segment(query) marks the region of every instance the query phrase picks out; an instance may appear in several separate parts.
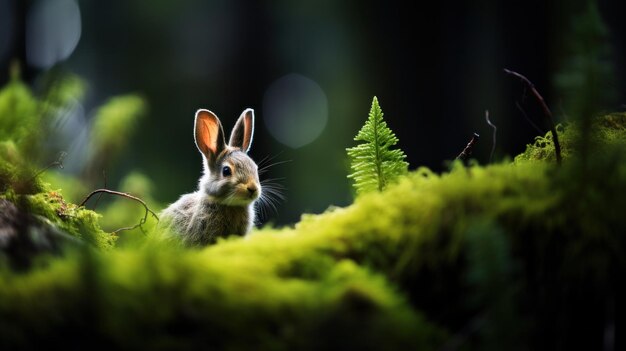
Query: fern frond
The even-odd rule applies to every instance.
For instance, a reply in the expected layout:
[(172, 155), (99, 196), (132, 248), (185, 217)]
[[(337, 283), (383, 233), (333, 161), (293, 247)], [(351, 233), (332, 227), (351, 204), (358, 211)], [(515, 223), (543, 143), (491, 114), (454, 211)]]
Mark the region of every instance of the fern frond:
[(365, 142), (346, 150), (351, 162), (352, 173), (347, 177), (354, 180), (354, 186), (358, 194), (376, 190), (381, 191), (391, 182), (395, 180), (398, 176), (407, 172), (408, 163), (404, 161), (406, 155), (399, 149), (389, 149), (397, 143), (398, 139), (383, 119), (383, 113), (376, 97), (374, 97), (368, 119), (357, 135), (353, 140)]

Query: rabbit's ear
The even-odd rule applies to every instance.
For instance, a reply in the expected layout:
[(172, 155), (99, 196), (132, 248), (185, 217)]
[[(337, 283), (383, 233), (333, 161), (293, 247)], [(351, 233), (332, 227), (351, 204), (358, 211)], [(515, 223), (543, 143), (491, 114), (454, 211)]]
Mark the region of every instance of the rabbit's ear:
[(254, 110), (249, 108), (244, 110), (239, 118), (236, 123), (231, 133), (229, 142), (229, 146), (239, 148), (243, 151), (247, 153), (249, 150), (252, 142), (254, 130)]
[(223, 129), (220, 121), (216, 115), (210, 111), (201, 109), (196, 112), (194, 131), (195, 129), (195, 139), (196, 145), (200, 151), (208, 160), (210, 164), (214, 163), (217, 157), (226, 147), (225, 142)]

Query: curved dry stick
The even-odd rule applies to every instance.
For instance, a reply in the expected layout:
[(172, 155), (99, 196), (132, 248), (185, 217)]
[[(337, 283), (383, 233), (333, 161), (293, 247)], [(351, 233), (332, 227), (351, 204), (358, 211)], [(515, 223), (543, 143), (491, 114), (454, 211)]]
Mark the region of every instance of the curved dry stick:
[(473, 133), (473, 135), (471, 139), (463, 150), (457, 157), (457, 159), (464, 161), (472, 154), (473, 148), (475, 144), (478, 140), (479, 138), (479, 134), (475, 133)]
[(160, 221), (158, 217), (147, 205), (144, 201), (138, 198), (127, 193), (120, 192), (107, 189), (98, 189), (93, 191), (81, 202), (79, 206), (84, 206), (87, 201), (94, 195), (100, 193), (105, 193), (125, 197), (136, 201), (140, 203), (144, 206), (145, 210), (144, 216), (139, 223), (133, 226), (119, 228), (111, 233), (115, 234), (121, 231), (127, 230), (131, 230), (140, 227), (146, 223), (148, 214), (149, 213), (158, 221)]
[(554, 144), (557, 163), (560, 165), (562, 160), (561, 154), (561, 150), (555, 125), (553, 119), (552, 114), (550, 110), (546, 104), (543, 98), (536, 89), (533, 83), (529, 81), (526, 77), (514, 71), (509, 70), (505, 68), (504, 71), (506, 73), (514, 76), (518, 78), (527, 85), (530, 90), (541, 106), (544, 113), (548, 121), (553, 139)]
[[(107, 188), (107, 183), (106, 172), (103, 168), (103, 175), (104, 181), (103, 188)], [(97, 199), (96, 198), (96, 202), (93, 207), (94, 211), (97, 206), (101, 198), (103, 193), (100, 193)]]
[(491, 122), (489, 118), (489, 111), (485, 109), (485, 116), (487, 124), (492, 127), (493, 131), (492, 138), (492, 148), (490, 153), (489, 162), (490, 164), (495, 150), (496, 144), (497, 126)]

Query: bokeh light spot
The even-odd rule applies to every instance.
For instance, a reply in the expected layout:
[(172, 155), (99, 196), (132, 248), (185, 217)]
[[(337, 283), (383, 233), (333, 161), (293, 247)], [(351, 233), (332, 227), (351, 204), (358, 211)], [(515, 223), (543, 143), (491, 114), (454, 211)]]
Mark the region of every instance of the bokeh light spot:
[(26, 55), (28, 63), (33, 66), (44, 69), (52, 66), (58, 62), (69, 57), (76, 47), (79, 41), (81, 34), (81, 19), (79, 7), (74, 0), (41, 0), (34, 3), (29, 12), (26, 25)]
[(302, 147), (314, 141), (322, 132), (326, 125), (328, 117), (328, 104), (326, 95), (318, 84), (310, 79), (298, 74), (290, 74), (276, 80), (268, 89), (264, 97), (263, 106), (263, 120), (271, 135), (281, 143), (294, 148)]

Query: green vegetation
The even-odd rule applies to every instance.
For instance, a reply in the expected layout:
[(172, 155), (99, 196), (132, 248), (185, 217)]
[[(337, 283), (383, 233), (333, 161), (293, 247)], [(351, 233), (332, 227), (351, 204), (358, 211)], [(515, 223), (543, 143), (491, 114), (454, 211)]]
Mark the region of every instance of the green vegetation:
[[(0, 200), (12, 203), (11, 209), (24, 216), (24, 223), (20, 223), (22, 234), (29, 232), (34, 239), (28, 245), (41, 248), (45, 251), (54, 246), (41, 238), (62, 233), (100, 249), (111, 249), (118, 238), (102, 230), (99, 223), (101, 215), (66, 200), (58, 186), (65, 187), (71, 195), (72, 200), (78, 202), (78, 198), (86, 195), (86, 181), (57, 172), (52, 168), (62, 166), (61, 162), (52, 162), (48, 157), (51, 153), (43, 145), (53, 136), (51, 121), (63, 114), (68, 103), (84, 95), (85, 84), (74, 75), (63, 76), (47, 86), (45, 90), (36, 94), (19, 79), (19, 69), (14, 65), (11, 80), (0, 92)], [(113, 136), (129, 136), (134, 120), (143, 113), (144, 103), (137, 97), (131, 95), (112, 100), (100, 108), (95, 120), (95, 128), (111, 137), (108, 142), (95, 138), (92, 144), (99, 148), (85, 168), (93, 167), (104, 154), (110, 160), (120, 150), (113, 147), (113, 142), (120, 144)], [(15, 238), (7, 237), (2, 240), (0, 256), (11, 261), (22, 246), (13, 247)]]
[[(52, 225), (77, 238), (81, 239), (97, 248), (104, 249), (109, 249), (113, 247), (116, 239), (116, 237), (104, 232), (100, 227), (99, 222), (100, 215), (95, 212), (65, 201), (60, 193), (56, 191), (46, 191), (33, 195), (25, 195), (15, 198), (15, 201), (19, 203), (23, 210), (34, 215), (41, 216), (51, 221)], [(12, 200), (11, 196), (6, 199)]]
[[(596, 153), (605, 154), (610, 152), (624, 142), (626, 135), (626, 115), (623, 113), (613, 113), (593, 120), (590, 127), (594, 132), (590, 137), (590, 141)], [(554, 146), (552, 140), (552, 134), (549, 132), (542, 136), (536, 136), (533, 144), (527, 146), (526, 151), (515, 157), (515, 163), (518, 164), (527, 161), (540, 161), (542, 160), (554, 162), (555, 158)], [(565, 127), (561, 125), (557, 126), (558, 134), (564, 138), (561, 142), (561, 152), (564, 158), (570, 158), (576, 155), (577, 143), (581, 137), (579, 122), (572, 122)]]
[(38, 120), (30, 116), (36, 115), (39, 108), (39, 104), (27, 86), (19, 80), (17, 69), (14, 67), (11, 80), (6, 87), (0, 91), (0, 116), (2, 116), (2, 128), (0, 128), (0, 139), (5, 145), (14, 150), (3, 150), (7, 153), (14, 153), (18, 148), (27, 151), (32, 152), (39, 139), (36, 132)]
[(400, 149), (391, 149), (389, 148), (397, 143), (398, 139), (392, 131), (388, 128), (386, 123), (383, 119), (383, 113), (376, 97), (374, 97), (368, 119), (365, 124), (354, 139), (356, 141), (363, 141), (363, 143), (351, 148), (346, 149), (351, 162), (352, 173), (347, 176), (355, 181), (354, 186), (358, 194), (360, 194), (375, 190), (382, 191), (400, 175), (407, 174), (408, 163), (403, 160), (407, 157)]
[(563, 109), (569, 113), (572, 118), (579, 120), (585, 120), (594, 115), (599, 111), (614, 102), (616, 96), (615, 87), (615, 75), (611, 58), (611, 50), (609, 30), (602, 18), (597, 1), (587, 1), (583, 12), (574, 16), (569, 24), (569, 31), (565, 45), (567, 49), (567, 55), (562, 59), (560, 72), (554, 77), (554, 84), (563, 100)]
[[(0, 245), (0, 294), (0, 346), (4, 349), (29, 349), (42, 344), (75, 348), (236, 349), (470, 349), (598, 348), (604, 340), (605, 311), (624, 302), (621, 281), (626, 271), (624, 260), (626, 222), (623, 218), (626, 188), (626, 114), (610, 114), (593, 121), (588, 172), (581, 173), (576, 140), (580, 134), (576, 122), (559, 128), (565, 162), (557, 168), (549, 135), (540, 138), (512, 163), (465, 167), (457, 161), (448, 173), (436, 174), (424, 167), (408, 173), (400, 151), (390, 151), (391, 158), (371, 158), (373, 148), (393, 146), (397, 140), (382, 121), (382, 113), (375, 98), (368, 123), (356, 138), (370, 143), (351, 149), (369, 155), (356, 170), (373, 170), (373, 164), (393, 170), (381, 179), (362, 179), (364, 186), (383, 191), (362, 191), (350, 207), (330, 209), (319, 215), (306, 215), (292, 228), (260, 228), (244, 238), (230, 237), (203, 249), (186, 249), (162, 240), (153, 222), (145, 225), (146, 234), (123, 232), (124, 244), (100, 228), (108, 230), (137, 223), (144, 209), (118, 198), (97, 213), (65, 201), (55, 186), (42, 182), (36, 166), (26, 164), (23, 157), (29, 136), (16, 127), (0, 141), (0, 200), (13, 204), (22, 212), (89, 245), (71, 245), (61, 254), (36, 256), (29, 264), (14, 270), (15, 252)], [(0, 95), (21, 101), (12, 103), (25, 111), (36, 111), (37, 99), (14, 80)], [(150, 180), (135, 171), (125, 178), (122, 188), (152, 203)], [(137, 117), (140, 104), (131, 99), (125, 111)], [(25, 235), (34, 231), (10, 227), (0, 213), (0, 225)], [(44, 115), (32, 114), (25, 118), (39, 118), (26, 123), (42, 123)], [(10, 121), (6, 108), (0, 111), (0, 122)], [(69, 179), (65, 184), (80, 182), (57, 174), (49, 180)]]
[(90, 163), (87, 168), (87, 177), (91, 178), (95, 178), (105, 169), (109, 169), (113, 161), (125, 150), (128, 143), (132, 142), (132, 136), (139, 120), (145, 116), (147, 108), (143, 99), (135, 95), (125, 95), (111, 98), (102, 106), (96, 112), (89, 137), (90, 147), (89, 157)]

